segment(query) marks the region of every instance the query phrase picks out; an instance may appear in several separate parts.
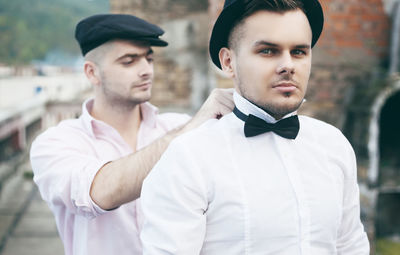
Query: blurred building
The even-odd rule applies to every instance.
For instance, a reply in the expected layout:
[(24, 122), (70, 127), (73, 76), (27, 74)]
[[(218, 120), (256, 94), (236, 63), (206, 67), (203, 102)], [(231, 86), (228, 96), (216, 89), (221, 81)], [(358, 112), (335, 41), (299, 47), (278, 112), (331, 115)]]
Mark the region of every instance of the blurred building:
[[(324, 31), (319, 42), (313, 51), (313, 66), (306, 103), (302, 106), (301, 113), (321, 119), (334, 125), (343, 131), (354, 147), (358, 158), (359, 170), (359, 179), (362, 196), (362, 217), (372, 239), (375, 235), (388, 236), (400, 234), (400, 221), (396, 214), (400, 206), (400, 123), (398, 115), (400, 108), (400, 82), (398, 74), (399, 41), (400, 23), (398, 0), (321, 0), (326, 18)], [(232, 85), (211, 62), (208, 55), (208, 40), (211, 28), (223, 6), (224, 0), (110, 0), (112, 12), (133, 14), (160, 25), (167, 33), (163, 36), (171, 45), (164, 49), (156, 49), (156, 78), (152, 102), (159, 106), (177, 110), (197, 109), (211, 89), (215, 87), (231, 87)]]
[(129, 13), (145, 19), (153, 23), (159, 24), (166, 32), (163, 38), (171, 44), (165, 49), (154, 48), (157, 56), (155, 69), (156, 75), (152, 102), (161, 107), (167, 107), (176, 110), (182, 110), (195, 109), (199, 107), (203, 101), (204, 97), (208, 93), (211, 86), (209, 80), (209, 70), (207, 49), (209, 21), (208, 8), (208, 1), (204, 0), (177, 0), (173, 1), (163, 0), (152, 1), (132, 0), (110, 0), (111, 11), (115, 13)]

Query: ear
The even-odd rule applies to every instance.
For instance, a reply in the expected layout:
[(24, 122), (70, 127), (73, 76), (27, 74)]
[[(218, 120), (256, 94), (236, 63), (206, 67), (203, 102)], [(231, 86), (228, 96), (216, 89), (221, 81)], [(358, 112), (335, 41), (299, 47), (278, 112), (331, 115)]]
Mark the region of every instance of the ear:
[(233, 51), (225, 47), (223, 48), (221, 48), (219, 52), (219, 58), (221, 66), (222, 71), (230, 78), (234, 78), (235, 75), (233, 65), (234, 67), (233, 52)]
[(84, 72), (90, 83), (96, 86), (100, 84), (101, 80), (99, 73), (98, 66), (94, 63), (90, 61), (85, 61), (84, 66)]

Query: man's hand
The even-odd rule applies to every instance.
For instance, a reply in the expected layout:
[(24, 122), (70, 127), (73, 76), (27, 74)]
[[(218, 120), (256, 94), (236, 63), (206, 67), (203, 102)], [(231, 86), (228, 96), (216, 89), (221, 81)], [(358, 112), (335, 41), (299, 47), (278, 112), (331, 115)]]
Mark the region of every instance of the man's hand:
[(226, 114), (231, 113), (234, 107), (233, 97), (233, 93), (234, 89), (213, 89), (209, 96), (200, 109), (192, 119), (191, 121), (186, 124), (184, 128), (183, 128), (185, 132), (195, 128), (199, 126), (203, 123), (209, 119), (219, 119)]
[(93, 181), (90, 192), (91, 197), (96, 204), (102, 208), (107, 210), (115, 208), (123, 204), (137, 199), (140, 195), (143, 180), (154, 166), (168, 146), (171, 141), (177, 136), (185, 132), (197, 127), (209, 119), (219, 119), (224, 115), (231, 112), (234, 108), (233, 97), (233, 89), (214, 89), (208, 98), (194, 117), (185, 125), (169, 132), (165, 135), (144, 148), (123, 158), (113, 161), (103, 166), (98, 172)]

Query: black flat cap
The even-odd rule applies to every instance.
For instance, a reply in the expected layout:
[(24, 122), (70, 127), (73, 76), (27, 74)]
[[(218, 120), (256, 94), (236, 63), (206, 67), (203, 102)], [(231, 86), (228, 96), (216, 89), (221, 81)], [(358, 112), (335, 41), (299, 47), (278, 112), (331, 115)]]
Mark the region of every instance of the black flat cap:
[[(221, 65), (219, 59), (219, 52), (222, 47), (227, 47), (228, 41), (228, 37), (233, 25), (242, 15), (245, 10), (245, 0), (225, 0), (224, 7), (217, 20), (214, 25), (211, 36), (209, 44), (209, 51), (211, 58), (213, 62), (217, 67), (221, 69)], [(305, 12), (310, 24), (312, 31), (312, 47), (316, 44), (321, 34), (323, 28), (324, 20), (323, 10), (318, 0), (302, 0)]]
[(135, 40), (147, 42), (153, 46), (167, 46), (168, 43), (158, 37), (165, 33), (161, 28), (146, 21), (132, 15), (120, 14), (100, 14), (85, 18), (78, 23), (75, 30), (75, 37), (80, 46), (83, 56), (88, 52), (106, 42), (115, 39)]

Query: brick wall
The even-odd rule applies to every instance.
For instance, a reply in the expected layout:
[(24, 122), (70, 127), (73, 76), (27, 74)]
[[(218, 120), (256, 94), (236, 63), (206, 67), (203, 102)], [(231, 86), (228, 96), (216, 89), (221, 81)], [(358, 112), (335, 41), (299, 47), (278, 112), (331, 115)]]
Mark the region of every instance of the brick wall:
[(317, 61), (324, 63), (335, 62), (332, 64), (350, 63), (374, 65), (380, 62), (382, 58), (385, 58), (387, 54), (388, 38), (388, 33), (390, 28), (388, 16), (384, 13), (382, 0), (322, 0), (322, 4), (325, 14), (325, 24), (324, 31), (318, 46), (320, 50), (320, 55)]
[(351, 106), (356, 89), (366, 89), (370, 81), (377, 78), (381, 70), (386, 67), (389, 47), (390, 25), (389, 17), (384, 13), (382, 0), (323, 0), (322, 4), (325, 15), (325, 26), (320, 40), (313, 53), (313, 69), (310, 81), (308, 96), (312, 110), (307, 109), (313, 115), (323, 119), (341, 128), (346, 124), (347, 109)]

